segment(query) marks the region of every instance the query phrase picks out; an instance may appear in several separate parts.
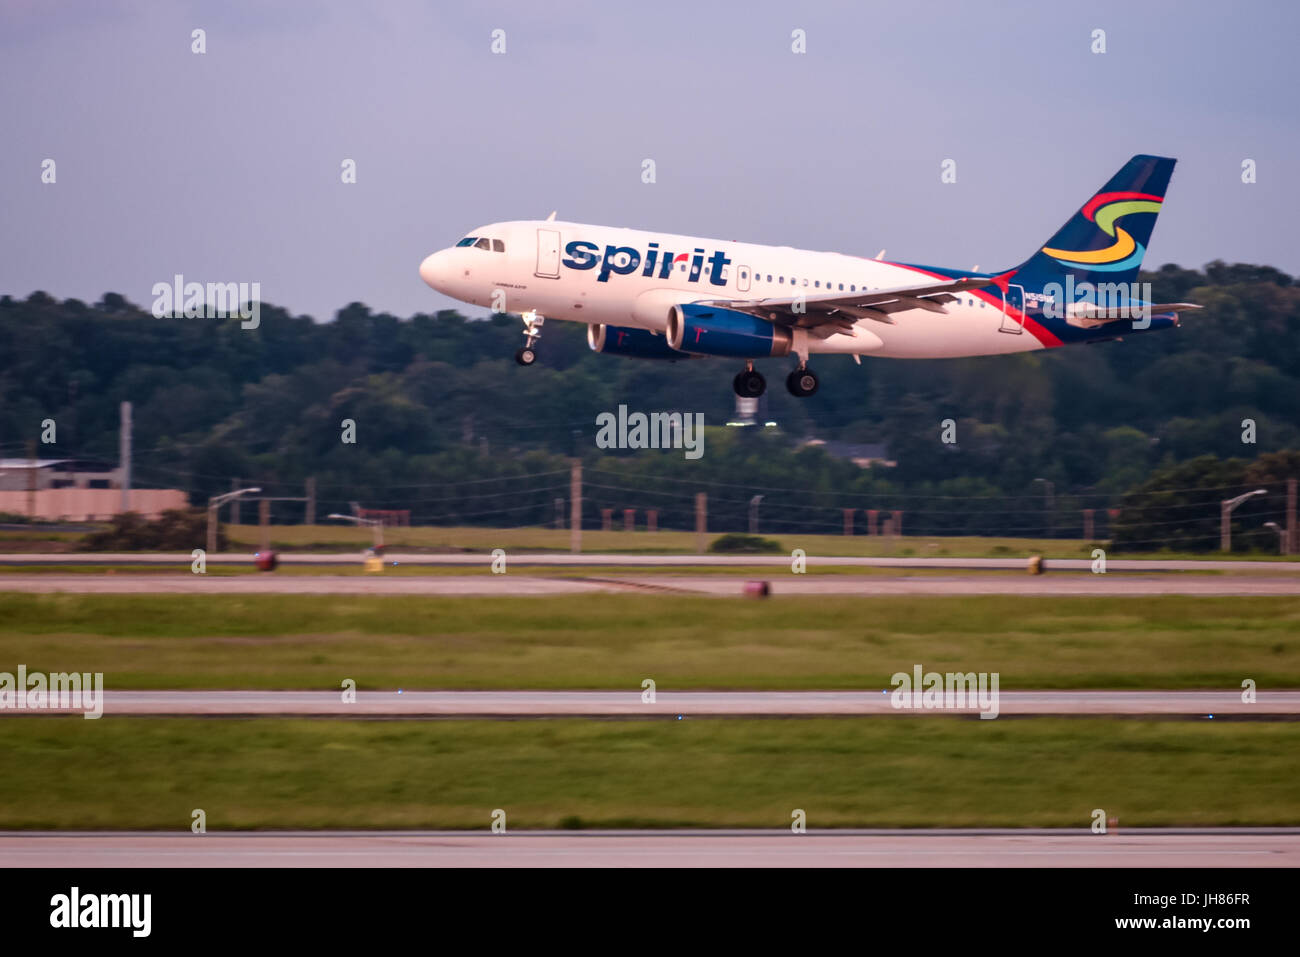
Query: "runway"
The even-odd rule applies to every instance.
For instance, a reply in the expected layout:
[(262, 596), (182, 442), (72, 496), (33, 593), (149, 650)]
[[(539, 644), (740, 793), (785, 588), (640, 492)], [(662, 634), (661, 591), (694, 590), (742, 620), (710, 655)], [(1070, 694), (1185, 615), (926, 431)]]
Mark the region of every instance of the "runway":
[(1086, 830), (858, 831), (674, 831), (506, 832), (235, 832), (61, 833), (0, 833), (0, 866), (12, 868), (239, 867), (907, 867), (1300, 867), (1300, 829), (1119, 829), (1101, 836)]
[(0, 592), (104, 594), (337, 595), (397, 595), (443, 597), (524, 597), (616, 593), (652, 593), (725, 597), (744, 596), (748, 580), (768, 581), (771, 596), (852, 596), (867, 597), (901, 595), (1142, 596), (1158, 595), (1212, 596), (1300, 596), (1300, 580), (1286, 576), (1176, 576), (1105, 574), (887, 577), (850, 575), (795, 575), (787, 569), (784, 574), (745, 576), (714, 574), (694, 576), (643, 576), (611, 574), (597, 578), (557, 578), (513, 574), (403, 576), (275, 575), (216, 576), (170, 573), (93, 574), (17, 573), (0, 575)]
[[(104, 691), (104, 716), (280, 716), (404, 718), (545, 717), (693, 718), (727, 716), (834, 716), (935, 717), (981, 714), (973, 697), (961, 708), (894, 708), (890, 688), (872, 691), (734, 692), (657, 690), (654, 702), (644, 702), (640, 691), (359, 691), (354, 702), (344, 702), (340, 691)], [(1256, 703), (1242, 702), (1240, 691), (1001, 691), (997, 697), (997, 716), (1100, 715), (1187, 717), (1205, 720), (1227, 717), (1288, 717), (1300, 715), (1300, 691), (1258, 691)], [(5, 708), (0, 716), (58, 713), (49, 709)]]

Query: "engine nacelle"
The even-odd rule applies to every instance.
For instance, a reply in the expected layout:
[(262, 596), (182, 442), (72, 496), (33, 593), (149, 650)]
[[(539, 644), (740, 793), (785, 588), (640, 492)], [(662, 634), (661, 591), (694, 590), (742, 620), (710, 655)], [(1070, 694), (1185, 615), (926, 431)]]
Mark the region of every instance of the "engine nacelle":
[(696, 355), (722, 356), (748, 359), (789, 354), (793, 336), (789, 329), (742, 312), (690, 303), (675, 305), (669, 313), (666, 334), (667, 344), (673, 349)]
[(611, 326), (603, 324), (590, 324), (587, 330), (587, 337), (590, 348), (597, 353), (619, 355), (640, 358), (678, 360), (692, 357), (669, 347), (664, 335), (657, 335), (646, 329)]

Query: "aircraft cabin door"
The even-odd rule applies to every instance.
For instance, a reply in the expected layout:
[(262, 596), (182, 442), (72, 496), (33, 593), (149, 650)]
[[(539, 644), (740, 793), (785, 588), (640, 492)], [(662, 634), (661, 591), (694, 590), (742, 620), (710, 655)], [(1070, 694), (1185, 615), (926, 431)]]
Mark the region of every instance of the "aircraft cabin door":
[(538, 229), (537, 234), (537, 265), (535, 275), (544, 278), (559, 278), (560, 258), (560, 231), (549, 229)]
[(751, 272), (748, 266), (742, 265), (737, 267), (737, 290), (741, 292), (746, 292), (750, 290), (751, 276)]
[(1023, 320), (1025, 304), (1023, 286), (1009, 284), (1003, 296), (1003, 313), (999, 332), (1011, 334), (1020, 334), (1023, 330)]

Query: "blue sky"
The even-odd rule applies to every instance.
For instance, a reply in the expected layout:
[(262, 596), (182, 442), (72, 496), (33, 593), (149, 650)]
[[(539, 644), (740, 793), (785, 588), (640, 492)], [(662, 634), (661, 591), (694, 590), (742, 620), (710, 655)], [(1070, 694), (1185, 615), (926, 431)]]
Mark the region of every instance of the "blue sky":
[[(0, 290), (21, 297), (36, 289), (92, 301), (112, 289), (147, 307), (153, 284), (181, 272), (188, 280), (261, 282), (263, 300), (323, 320), (354, 299), (401, 316), (454, 305), (421, 283), (419, 260), (483, 223), (558, 214), (565, 219), (821, 249), (931, 264), (992, 269), (1021, 262), (1134, 152), (1180, 159), (1146, 262), (1199, 266), (1215, 258), (1270, 264), (1300, 275), (1300, 113), (1295, 106), (1300, 5), (1285, 3), (996, 3), (923, 2), (585, 3), (170, 3), (9, 0), (0, 13)], [(357, 161), (357, 184), (339, 180), (344, 158)], [(1256, 160), (1258, 182), (1241, 183), (1241, 162)], [(194, 28), (206, 30), (207, 53), (190, 52)], [(939, 181), (944, 159), (957, 162), (957, 183)], [(790, 52), (794, 29), (806, 31), (807, 54)], [(40, 182), (45, 158), (57, 163), (57, 184)], [(491, 53), (492, 30), (505, 30), (506, 54)], [(1091, 53), (1094, 29), (1106, 30), (1106, 54)], [(656, 161), (657, 183), (640, 180), (646, 158)]]

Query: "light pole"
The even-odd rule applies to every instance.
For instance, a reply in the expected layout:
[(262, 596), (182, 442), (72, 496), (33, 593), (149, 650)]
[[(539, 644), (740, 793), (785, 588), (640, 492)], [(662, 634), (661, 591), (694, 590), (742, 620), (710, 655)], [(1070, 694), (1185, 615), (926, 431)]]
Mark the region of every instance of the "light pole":
[(244, 495), (262, 492), (260, 487), (251, 487), (237, 490), (210, 498), (208, 506), (207, 525), (207, 539), (206, 548), (207, 552), (216, 554), (217, 549), (217, 515), (219, 507), (227, 502)]
[(1230, 517), (1233, 510), (1242, 503), (1251, 497), (1267, 494), (1265, 489), (1258, 489), (1221, 502), (1221, 523), (1220, 550), (1224, 552), (1231, 552), (1231, 534)]
[(749, 504), (749, 533), (752, 535), (758, 535), (758, 508), (764, 496), (760, 494), (752, 497)]
[(374, 547), (381, 550), (383, 546), (383, 537), (382, 530), (383, 524), (381, 519), (370, 519), (336, 513), (332, 513), (326, 518), (351, 522), (358, 525), (372, 527), (374, 531)]
[(1042, 477), (1033, 479), (1034, 482), (1044, 482), (1044, 537), (1051, 537), (1054, 530), (1053, 500), (1054, 496), (1054, 483)]
[(1264, 523), (1264, 527), (1272, 529), (1279, 536), (1279, 553), (1285, 555), (1287, 544), (1287, 530), (1278, 525), (1276, 522), (1271, 521)]

